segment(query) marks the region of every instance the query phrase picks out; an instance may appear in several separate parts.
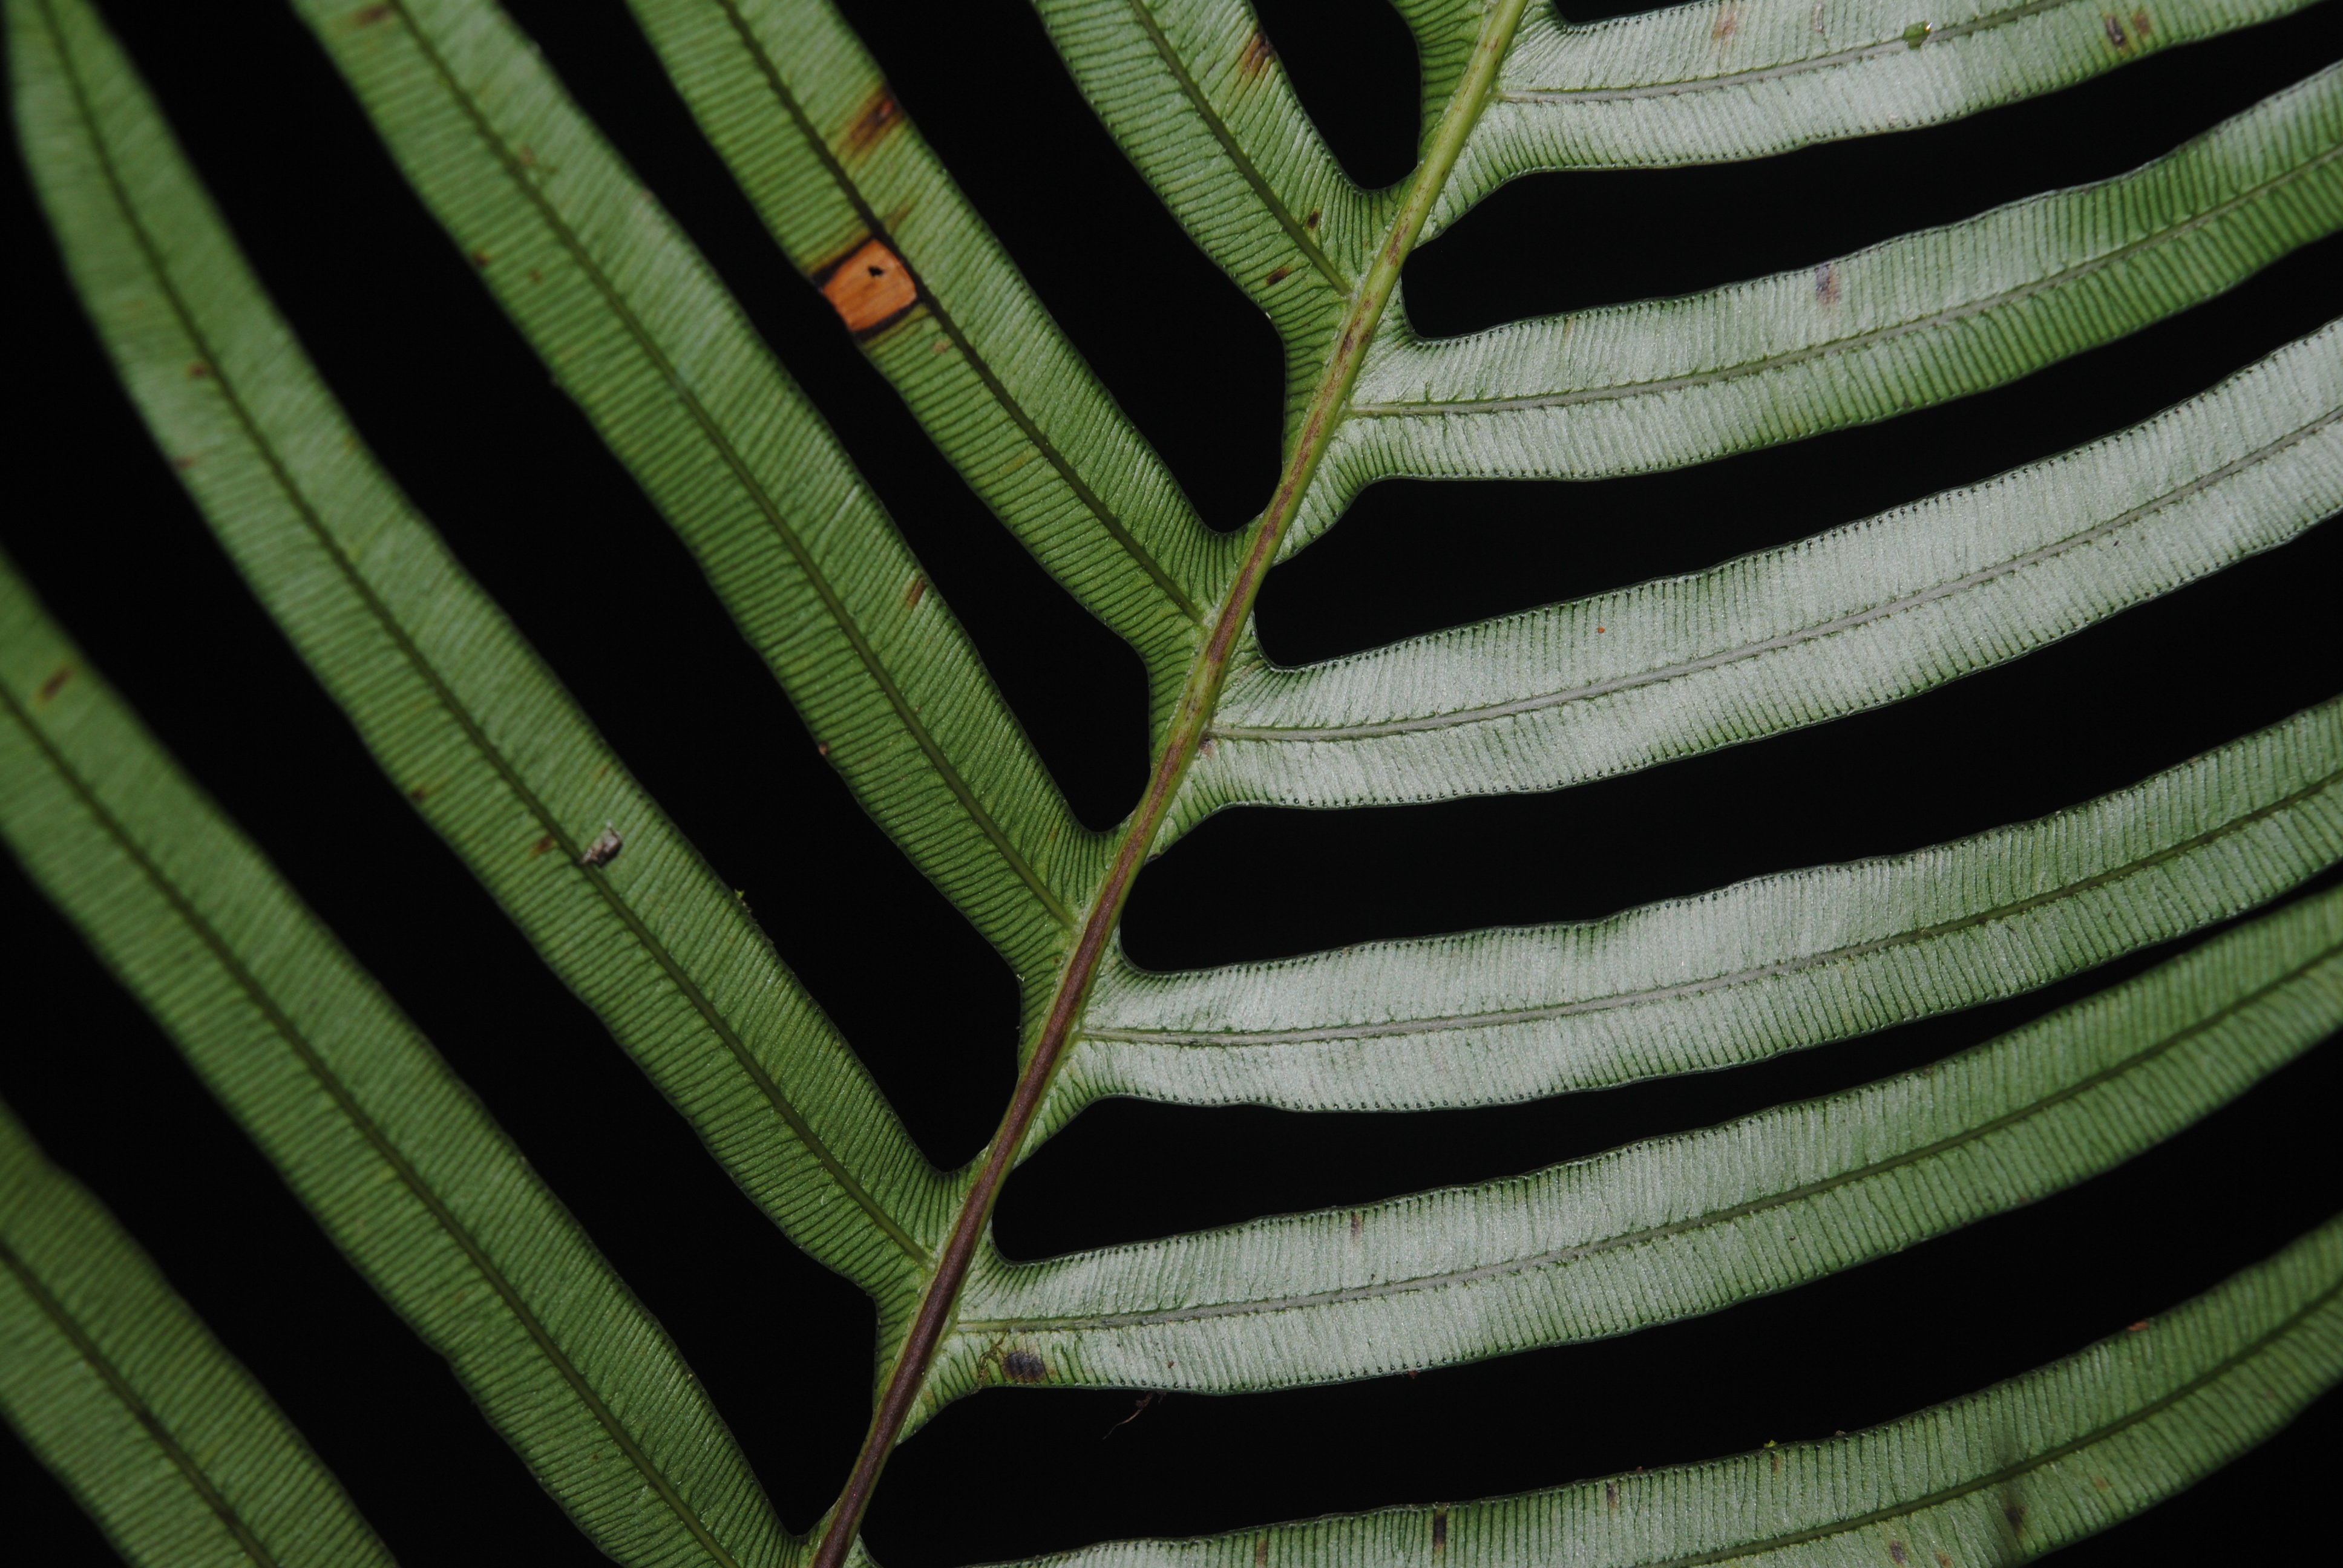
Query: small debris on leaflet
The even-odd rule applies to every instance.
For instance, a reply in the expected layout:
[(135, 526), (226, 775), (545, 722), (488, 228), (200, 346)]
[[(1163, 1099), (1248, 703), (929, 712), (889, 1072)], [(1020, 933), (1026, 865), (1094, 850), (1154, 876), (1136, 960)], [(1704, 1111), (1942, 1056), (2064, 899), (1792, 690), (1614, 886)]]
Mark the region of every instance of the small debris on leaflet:
[(598, 868), (606, 867), (618, 857), (624, 847), (624, 840), (612, 823), (606, 822), (605, 830), (588, 845), (578, 862), (581, 867)]

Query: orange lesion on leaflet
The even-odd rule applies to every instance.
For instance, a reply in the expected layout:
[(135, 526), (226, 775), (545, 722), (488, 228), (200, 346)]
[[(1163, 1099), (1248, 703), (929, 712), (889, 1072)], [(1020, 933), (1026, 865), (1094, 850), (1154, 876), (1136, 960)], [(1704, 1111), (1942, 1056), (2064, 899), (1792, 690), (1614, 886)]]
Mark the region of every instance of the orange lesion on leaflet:
[(875, 238), (867, 240), (825, 274), (816, 274), (815, 282), (850, 332), (860, 335), (873, 332), (910, 310), (918, 301), (918, 285), (902, 259), (881, 241)]
[(841, 151), (852, 155), (867, 154), (901, 120), (901, 110), (888, 87), (881, 84), (859, 108), (843, 135)]

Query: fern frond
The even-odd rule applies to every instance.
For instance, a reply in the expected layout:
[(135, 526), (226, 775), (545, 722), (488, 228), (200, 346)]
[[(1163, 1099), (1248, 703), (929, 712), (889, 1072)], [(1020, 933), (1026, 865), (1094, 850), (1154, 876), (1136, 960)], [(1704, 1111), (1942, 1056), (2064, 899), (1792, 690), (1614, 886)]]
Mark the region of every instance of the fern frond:
[[(204, 799), (0, 561), (0, 830), (28, 872), (149, 1011), (356, 1267), (449, 1364), (489, 1419), (587, 1533), (619, 1562), (649, 1565), (701, 1560), (744, 1568), (779, 1563), (787, 1540), (727, 1429), (668, 1337), (466, 1088), (246, 839)], [(16, 0), (19, 16), (41, 4), (63, 12), (65, 0)]]
[(2312, 0), (2165, 0), (2127, 12), (2078, 0), (1975, 0), (1919, 14), (1898, 0), (1736, 0), (1729, 6), (1694, 3), (1582, 26), (1543, 10), (1525, 22), (1490, 109), (1483, 115), (1426, 230), (1434, 235), (1503, 182), (1537, 170), (1654, 166), (1762, 157), (1829, 140), (1917, 128), (2068, 86), (2151, 55), (2300, 11)]
[[(949, 1211), (950, 1196), (846, 1045), (739, 902), (600, 738), (574, 701), (375, 461), (256, 280), (136, 75), (82, 0), (51, 0), (52, 33), (19, 1), (17, 99), (35, 177), (93, 318), (156, 440), (255, 591), (357, 729), (383, 769), (689, 1121), (736, 1181), (801, 1247), (870, 1291), (893, 1316), (906, 1311)], [(622, 845), (608, 864), (585, 863), (607, 825)]]
[(1224, 805), (1358, 806), (1556, 789), (1755, 739), (1898, 700), (2017, 657), (2298, 536), (2343, 508), (2343, 323), (2282, 348), (2206, 393), (2123, 432), (1991, 479), (1707, 570), (1441, 632), (1304, 668), (1277, 669), (1256, 653), (1233, 675), (1168, 825), (1167, 839)]
[(700, 256), (642, 189), (502, 12), (485, 0), (301, 0), (300, 7), (409, 179), (548, 367), (689, 546), (749, 642), (769, 663), (826, 754), (877, 822), (1029, 982), (1044, 981), (1103, 867), (1108, 847), (1075, 819), (953, 617), (815, 409), (780, 367)]
[(2244, 911), (2343, 859), (2343, 699), (2338, 699), (2126, 789), (2036, 821), (1891, 858), (1780, 873), (1590, 922), (1366, 944), (1287, 960), (1181, 974), (1146, 974), (1122, 960), (1106, 969), (1041, 1124), (1055, 1128), (1089, 1102), (1117, 1094), (1183, 1104), (1261, 1103), (1292, 1111), (1400, 1111), (1500, 1103), (1731, 1066), (2019, 993)]
[(0, 1104), (0, 1412), (95, 1520), (126, 1563), (155, 1568), (272, 1565), (276, 1568), (390, 1568), (392, 1557), (334, 1477), (249, 1373), (221, 1346), (132, 1239), (81, 1185), (49, 1163), (10, 1109)]
[[(1158, 456), (1081, 360), (910, 120), (862, 45), (826, 0), (632, 0), (633, 8), (677, 86), (792, 265), (823, 288), (862, 347), (971, 487), (1054, 578), (1143, 655), (1160, 729), (1200, 638), (1202, 624), (1232, 568), (1232, 543), (1207, 531)], [(894, 290), (867, 300), (850, 292), (873, 267), (907, 270)]]
[(2343, 889), (2260, 919), (2123, 984), (1946, 1061), (1819, 1100), (1784, 1106), (1705, 1131), (1650, 1140), (1523, 1177), (1019, 1265), (989, 1255), (970, 1275), (953, 1342), (930, 1385), (941, 1396), (988, 1383), (1037, 1382), (1003, 1371), (1012, 1351), (1038, 1360), (1050, 1383), (1224, 1392), (1370, 1377), (1624, 1333), (1792, 1287), (2060, 1191), (2138, 1154), (2218, 1108), (2343, 1027)]
[(1329, 528), (1362, 485), (1387, 477), (1592, 478), (1669, 468), (1876, 420), (1997, 386), (2214, 297), (2293, 249), (2343, 226), (2343, 67), (2327, 68), (2137, 171), (2099, 184), (2029, 198), (1950, 226), (1912, 234), (1820, 266), (1697, 294), (1519, 322), (1453, 340), (1422, 341), (1388, 318), (1283, 553), (1290, 555)]
[(1762, 1563), (1767, 1568), (1860, 1568), (2026, 1562), (2101, 1531), (2171, 1496), (2270, 1437), (2343, 1375), (2343, 1219), (2335, 1220), (2209, 1292), (2063, 1360), (1979, 1392), (1870, 1430), (1819, 1442), (1795, 1442), (1705, 1463), (1609, 1477), (1484, 1503), (1400, 1508), (1182, 1541), (1133, 1541), (1028, 1561), (1023, 1568), (1388, 1568), (1443, 1559), (1507, 1568), (1564, 1563), (1574, 1568), (1693, 1568), (1703, 1564)]

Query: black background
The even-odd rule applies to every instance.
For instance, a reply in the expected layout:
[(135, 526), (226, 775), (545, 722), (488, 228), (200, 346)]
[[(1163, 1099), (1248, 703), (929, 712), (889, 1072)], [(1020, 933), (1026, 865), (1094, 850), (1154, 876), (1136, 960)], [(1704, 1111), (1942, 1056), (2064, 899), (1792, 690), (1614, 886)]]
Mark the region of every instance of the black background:
[[(976, 1153), (1011, 1087), (1015, 997), (1006, 970), (860, 813), (684, 554), (414, 200), (287, 7), (106, 5), (264, 277), (380, 456), (769, 930), (941, 1164)], [(2061, 1196), (1794, 1292), (1628, 1339), (1333, 1389), (1134, 1406), (1129, 1393), (991, 1392), (952, 1407), (892, 1461), (867, 1531), (887, 1568), (918, 1568), (1411, 1501), (1465, 1499), (1862, 1427), (2019, 1372), (2210, 1286), (2343, 1206), (2333, 1122), (2343, 1059), (2333, 1042), (2153, 1153)], [(857, 1291), (799, 1256), (758, 1214), (391, 788), (256, 608), (152, 448), (86, 329), (12, 161), (9, 253), (21, 257), (6, 550), (146, 720), (417, 1019), (681, 1343), (792, 1529), (805, 1529), (840, 1485), (867, 1418), (871, 1316)], [(2343, 690), (2343, 530), (2331, 527), (2032, 657), (1878, 713), (1563, 794), (1344, 814), (1225, 813), (1146, 873), (1126, 924), (1141, 962), (1183, 967), (1503, 922), (1585, 917), (1776, 869), (1908, 849), (2070, 805)], [(0, 1086), (59, 1163), (93, 1187), (301, 1428), (407, 1564), (599, 1562), (426, 1352), (336, 1254), (156, 1030), (9, 863), (0, 867), (13, 1016)], [(1259, 616), (1271, 651), (1293, 661), (1716, 561), (2049, 454), (2155, 412), (2319, 325), (2334, 309), (2343, 241), (2329, 238), (2185, 316), (1999, 390), (1916, 415), (1685, 472), (1580, 486), (1385, 484), (1266, 588)], [(1957, 125), (1724, 168), (1532, 178), (1502, 192), (1410, 264), (1406, 307), (1429, 332), (1703, 286), (1818, 260), (2053, 186), (2123, 172), (2343, 54), (2343, 6), (2331, 5)], [(1081, 103), (1023, 0), (846, 3), (903, 102), (1064, 326), (1217, 528), (1241, 527), (1268, 493), (1277, 457), (1277, 354), (1269, 327), (1187, 243)], [(588, 109), (703, 246), (877, 486), (1086, 821), (1109, 826), (1134, 801), (1144, 769), (1141, 668), (993, 525), (772, 245), (692, 126), (618, 0), (534, 0), (513, 7)], [(1962, 1048), (2166, 956), (2158, 950), (2033, 996), (1734, 1072), (1505, 1109), (1393, 1118), (1096, 1107), (1011, 1181), (997, 1233), (1019, 1257), (1497, 1175), (1865, 1081)], [(1346, 167), (1369, 184), (1400, 177), (1413, 159), (1415, 66), (1396, 15), (1359, 0), (1260, 0), (1267, 29)], [(2318, 1506), (2343, 1425), (2333, 1395), (2251, 1459), (2063, 1562), (2263, 1560)], [(52, 1563), (108, 1561), (104, 1543), (16, 1443), (0, 1440), (9, 1534)]]

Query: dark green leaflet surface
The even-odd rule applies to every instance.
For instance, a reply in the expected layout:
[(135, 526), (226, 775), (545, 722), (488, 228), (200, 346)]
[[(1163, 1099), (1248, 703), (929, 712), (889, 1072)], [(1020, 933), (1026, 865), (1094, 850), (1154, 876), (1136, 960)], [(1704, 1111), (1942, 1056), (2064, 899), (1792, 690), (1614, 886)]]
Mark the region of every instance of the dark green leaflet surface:
[[(58, 0), (63, 34), (25, 33), (18, 101), (37, 181), (98, 328), (158, 442), (256, 592), (356, 725), (384, 769), (684, 1114), (746, 1191), (802, 1246), (900, 1313), (950, 1200), (855, 1059), (741, 906), (626, 769), (553, 677), (374, 461), (258, 286), (136, 77), (83, 5)], [(608, 824), (622, 836), (621, 853), (599, 868), (578, 863)], [(32, 76), (51, 47), (55, 76)]]
[(619, 1562), (651, 1568), (705, 1563), (750, 1568), (780, 1563), (786, 1540), (729, 1434), (671, 1342), (465, 1087), (240, 833), (206, 802), (0, 562), (0, 830), (21, 863), (165, 1030), (352, 1262), (452, 1368), (488, 1417), (584, 1531)]
[[(1202, 618), (1225, 584), (1234, 541), (1207, 531), (1159, 458), (1081, 361), (913, 126), (865, 50), (826, 0), (635, 0), (635, 10), (674, 80), (793, 266), (826, 289), (866, 350), (970, 484), (1035, 557), (1087, 607), (1143, 654), (1161, 725), (1197, 646)], [(915, 286), (861, 303), (849, 290), (870, 267), (909, 266)]]
[(48, 1162), (11, 1111), (0, 1105), (0, 1412), (96, 1520), (126, 1562), (146, 1568), (206, 1568), (256, 1564), (263, 1568), (387, 1568), (393, 1560), (329, 1473), (254, 1380), (214, 1338), (142, 1251), (85, 1190)]
[(302, 0), (298, 7), (348, 81), (402, 168), (526, 336), (697, 556), (743, 633), (775, 671), (828, 757), (888, 832), (1030, 983), (1046, 984), (1073, 916), (1101, 873), (1105, 842), (1075, 820), (950, 612), (898, 534), (817, 413), (764, 347), (703, 260), (620, 163), (503, 14), (482, 0)]

